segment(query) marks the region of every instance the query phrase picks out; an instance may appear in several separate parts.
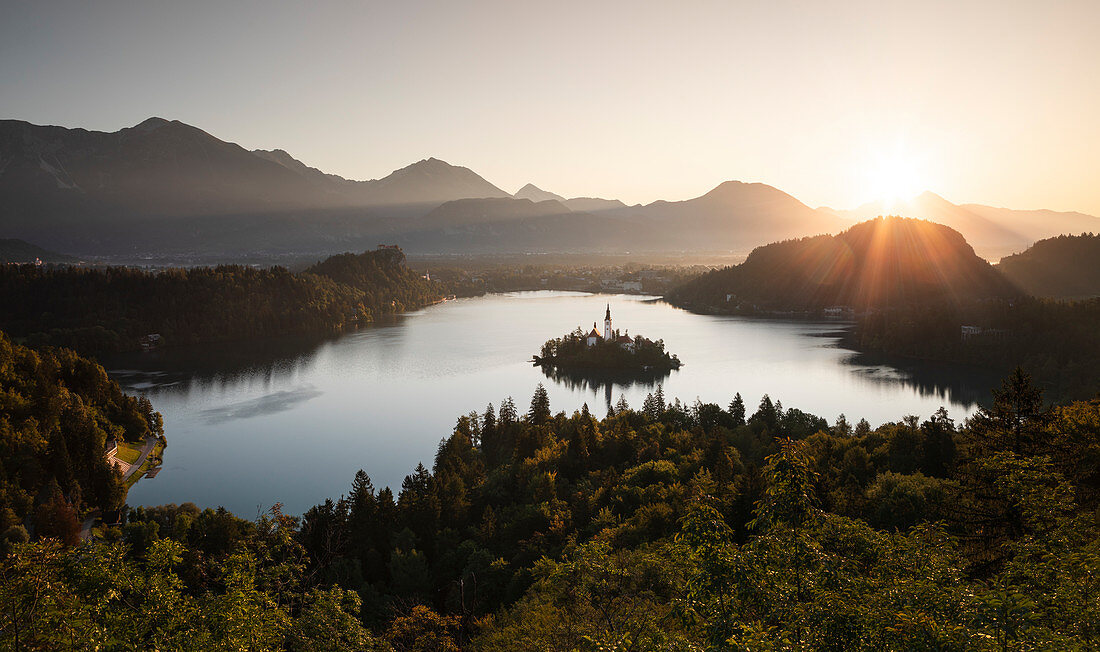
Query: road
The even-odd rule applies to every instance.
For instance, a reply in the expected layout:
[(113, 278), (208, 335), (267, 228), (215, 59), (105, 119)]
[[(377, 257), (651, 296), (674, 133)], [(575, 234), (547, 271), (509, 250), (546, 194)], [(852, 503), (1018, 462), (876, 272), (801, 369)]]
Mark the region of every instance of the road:
[[(146, 438), (142, 448), (137, 459), (123, 475), (123, 482), (129, 480), (131, 476), (139, 471), (156, 445), (158, 440), (155, 438)], [(92, 537), (91, 530), (99, 516), (98, 511), (93, 513), (83, 521), (80, 534), (82, 540), (89, 541)]]
[(140, 469), (155, 446), (158, 440), (155, 438), (147, 437), (137, 459), (134, 463), (123, 475), (123, 480), (126, 481), (135, 473)]

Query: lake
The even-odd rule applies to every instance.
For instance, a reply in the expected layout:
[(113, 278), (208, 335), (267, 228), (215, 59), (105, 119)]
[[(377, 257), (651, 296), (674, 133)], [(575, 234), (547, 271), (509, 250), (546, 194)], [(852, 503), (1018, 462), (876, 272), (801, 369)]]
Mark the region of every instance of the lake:
[(141, 481), (128, 493), (130, 505), (194, 502), (201, 507), (223, 506), (248, 519), (280, 501), (288, 513), (298, 514), (327, 498), (345, 494), (357, 469), (364, 468), (379, 488), (390, 485), (395, 491), (419, 461), (430, 467), (439, 441), (449, 435), (458, 417), (511, 396), (522, 413), (538, 383), (546, 384), (553, 410), (571, 412), (586, 404), (599, 417), (622, 395), (636, 409), (655, 385), (599, 385), (551, 380), (529, 362), (544, 341), (598, 321), (602, 331), (605, 306), (610, 302), (614, 327), (664, 342), (685, 364), (661, 381), (666, 397), (726, 404), (740, 391), (751, 415), (763, 395), (833, 421), (842, 412), (852, 424), (864, 417), (874, 426), (913, 414), (925, 419), (942, 405), (960, 422), (988, 397), (994, 378), (954, 367), (899, 367), (868, 360), (837, 346), (844, 324), (701, 315), (685, 312), (649, 297), (553, 292), (522, 292), (450, 301), (329, 339), (292, 339), (199, 346), (125, 355), (102, 360), (114, 378), (132, 393), (144, 393), (163, 415), (168, 444), (159, 476)]

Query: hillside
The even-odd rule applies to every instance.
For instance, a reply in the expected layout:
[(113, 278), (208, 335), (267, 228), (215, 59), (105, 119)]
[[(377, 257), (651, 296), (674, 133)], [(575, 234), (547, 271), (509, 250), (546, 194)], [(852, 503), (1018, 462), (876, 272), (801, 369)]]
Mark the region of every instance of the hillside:
[(859, 309), (896, 307), (937, 300), (1013, 296), (1017, 291), (988, 264), (978, 257), (957, 231), (928, 221), (893, 217), (862, 222), (835, 236), (818, 236), (776, 243), (755, 249), (741, 265), (711, 272), (672, 291), (668, 299), (676, 305), (724, 310), (817, 310), (829, 306), (844, 305)]
[(1040, 297), (1065, 298), (1079, 298), (1100, 296), (1100, 234), (1085, 233), (1077, 236), (1063, 235), (1038, 241), (1024, 252), (1002, 258), (996, 267), (1002, 274), (1029, 294)]
[(0, 510), (0, 532), (28, 525), (41, 536), (53, 536), (71, 543), (79, 528), (77, 515), (88, 509), (113, 510), (122, 506), (126, 491), (120, 474), (109, 464), (105, 454), (106, 441), (139, 442), (146, 437), (163, 437), (161, 416), (153, 411), (149, 399), (126, 396), (99, 365), (68, 350), (35, 351), (13, 343), (4, 332), (0, 334), (0, 422)]
[(0, 264), (9, 263), (32, 263), (37, 259), (43, 262), (73, 262), (72, 257), (50, 251), (18, 239), (0, 239)]

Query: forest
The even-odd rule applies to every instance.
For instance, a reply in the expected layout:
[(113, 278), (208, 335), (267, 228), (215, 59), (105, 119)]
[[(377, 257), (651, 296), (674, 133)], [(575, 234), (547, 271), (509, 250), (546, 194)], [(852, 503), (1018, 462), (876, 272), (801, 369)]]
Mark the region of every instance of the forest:
[(33, 350), (14, 344), (0, 331), (0, 530), (3, 534), (2, 546), (11, 541), (27, 540), (30, 534), (75, 543), (79, 528), (78, 516), (90, 510), (113, 511), (122, 507), (126, 492), (120, 473), (106, 461), (105, 450), (106, 441), (139, 442), (148, 437), (163, 437), (162, 417), (152, 409), (149, 399), (127, 396), (99, 365), (66, 349)]
[(64, 346), (88, 355), (138, 349), (143, 336), (156, 333), (167, 346), (213, 341), (332, 332), (388, 314), (417, 308), (440, 299), (443, 288), (408, 268), (401, 250), (381, 249), (360, 254), (343, 254), (329, 258), (298, 274), (278, 266), (264, 269), (234, 265), (151, 271), (129, 268), (36, 267), (32, 265), (7, 265), (0, 267), (0, 300), (6, 308), (0, 315), (0, 329), (31, 346)]
[[(1015, 299), (941, 303), (873, 312), (859, 316), (847, 340), (854, 348), (897, 356), (965, 363), (1006, 372), (1019, 365), (1030, 373), (1051, 398), (1057, 400), (1090, 399), (1100, 394), (1100, 338), (1096, 335), (1100, 322), (1100, 297), (1078, 301), (1064, 301), (1024, 297)], [(971, 331), (964, 336), (963, 327)]]
[(1066, 298), (1084, 298), (1100, 296), (1100, 246), (1100, 234), (1085, 233), (1078, 235), (1063, 235), (1038, 241), (1023, 252), (1002, 258), (995, 268), (1030, 295), (1041, 297)]
[(458, 418), (452, 434), (441, 441), (431, 468), (419, 465), (396, 491), (375, 488), (365, 470), (356, 474), (346, 495), (312, 507), (298, 520), (275, 510), (255, 522), (189, 504), (130, 510), (123, 524), (92, 545), (66, 547), (50, 539), (10, 543), (0, 571), (0, 641), (31, 650), (97, 646), (101, 649), (476, 650), (909, 650), (1094, 649), (1100, 642), (1100, 602), (1095, 589), (1100, 567), (1100, 401), (1048, 405), (1025, 373), (1016, 369), (977, 414), (959, 425), (943, 410), (873, 427), (841, 415), (832, 423), (764, 396), (751, 413), (738, 393), (727, 406), (666, 400), (660, 387), (635, 410), (621, 401), (606, 415), (554, 413), (543, 390), (522, 414), (511, 398)]

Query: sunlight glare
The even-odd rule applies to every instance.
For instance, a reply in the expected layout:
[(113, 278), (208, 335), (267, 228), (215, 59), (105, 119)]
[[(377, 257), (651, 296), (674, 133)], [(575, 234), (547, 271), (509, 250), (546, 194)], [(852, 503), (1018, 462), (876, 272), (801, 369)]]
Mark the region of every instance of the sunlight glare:
[(865, 195), (871, 201), (881, 202), (886, 209), (903, 203), (911, 199), (924, 190), (925, 180), (915, 157), (899, 146), (892, 151), (879, 153), (867, 167), (864, 175)]

